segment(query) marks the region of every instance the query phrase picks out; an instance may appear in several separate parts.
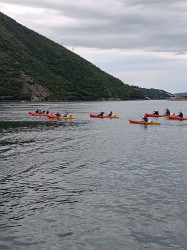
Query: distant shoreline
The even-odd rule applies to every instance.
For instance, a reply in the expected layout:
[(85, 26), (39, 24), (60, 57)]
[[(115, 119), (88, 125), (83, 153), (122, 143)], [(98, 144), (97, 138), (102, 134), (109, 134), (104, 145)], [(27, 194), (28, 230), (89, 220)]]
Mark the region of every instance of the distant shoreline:
[(175, 96), (173, 97), (169, 97), (171, 98), (167, 100), (174, 101), (187, 101), (187, 96)]
[(140, 99), (142, 98), (138, 99), (139, 98), (135, 99), (129, 99), (131, 98), (127, 99), (113, 98), (101, 98), (97, 100), (57, 100), (59, 99), (55, 100), (48, 100), (38, 99), (26, 100), (22, 100), (6, 99), (0, 99), (0, 102), (28, 102), (32, 103), (37, 102), (35, 103), (40, 102), (55, 102), (53, 103), (58, 102), (89, 102), (87, 101), (94, 102), (101, 102), (118, 101), (141, 101), (146, 100), (146, 101), (149, 99)]

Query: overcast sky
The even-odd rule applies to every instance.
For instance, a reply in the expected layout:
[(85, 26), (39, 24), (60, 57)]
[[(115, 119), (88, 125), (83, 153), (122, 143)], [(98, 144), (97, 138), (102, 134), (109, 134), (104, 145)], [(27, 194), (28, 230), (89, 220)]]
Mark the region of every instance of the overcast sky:
[(183, 92), (187, 91), (187, 0), (82, 0), (1, 0), (0, 7), (0, 11), (16, 20), (23, 25), (47, 37), (73, 51), (108, 73), (120, 79), (125, 83), (147, 88), (158, 88), (172, 93)]

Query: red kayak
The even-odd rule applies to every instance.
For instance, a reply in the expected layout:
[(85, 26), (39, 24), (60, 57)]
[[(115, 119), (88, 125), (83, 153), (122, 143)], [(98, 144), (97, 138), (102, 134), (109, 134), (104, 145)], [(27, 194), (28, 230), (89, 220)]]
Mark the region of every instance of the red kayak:
[(185, 118), (179, 117), (171, 116), (167, 118), (170, 118), (168, 119), (177, 120), (187, 120), (187, 117), (183, 117)]
[[(158, 115), (146, 113), (144, 114), (148, 117), (169, 117), (171, 116), (163, 115)], [(172, 116), (173, 116), (173, 115), (172, 114)]]
[(71, 115), (65, 116), (67, 117), (62, 116), (48, 115), (47, 116), (48, 118), (53, 119), (73, 119), (75, 118)]
[(115, 115), (111, 116), (102, 116), (91, 114), (90, 113), (90, 117), (93, 118), (119, 118), (119, 117)]
[(30, 111), (28, 113), (33, 116), (48, 116), (46, 115), (48, 114), (44, 113), (41, 114)]
[(148, 122), (143, 121), (139, 121), (129, 120), (130, 123), (140, 124), (153, 125), (160, 125), (160, 123), (156, 123), (152, 121)]

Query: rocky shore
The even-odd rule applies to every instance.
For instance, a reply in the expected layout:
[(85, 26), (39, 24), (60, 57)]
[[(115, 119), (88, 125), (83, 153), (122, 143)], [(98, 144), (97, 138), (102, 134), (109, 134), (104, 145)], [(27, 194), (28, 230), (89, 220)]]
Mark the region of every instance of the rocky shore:
[(171, 96), (169, 100), (174, 101), (187, 101), (187, 96), (172, 96), (172, 98)]

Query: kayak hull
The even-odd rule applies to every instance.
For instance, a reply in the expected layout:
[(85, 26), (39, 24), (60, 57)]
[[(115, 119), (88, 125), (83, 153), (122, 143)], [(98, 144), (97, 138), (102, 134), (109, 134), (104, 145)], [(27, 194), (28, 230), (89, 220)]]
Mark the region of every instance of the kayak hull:
[(130, 123), (139, 124), (153, 125), (160, 125), (160, 123), (156, 123), (151, 121), (152, 122), (139, 121), (129, 120)]
[(47, 114), (43, 113), (41, 114), (30, 111), (31, 112), (27, 112), (31, 115), (34, 116), (47, 116)]
[(65, 117), (61, 116), (59, 117), (54, 115), (44, 114), (40, 114), (30, 111), (28, 113), (33, 116), (43, 116), (53, 119), (74, 119), (74, 117), (70, 116)]
[(69, 116), (65, 117), (61, 116), (47, 115), (48, 118), (53, 119), (74, 119), (74, 117), (73, 116)]
[(119, 117), (115, 115), (111, 116), (100, 116), (92, 114), (90, 114), (90, 117), (93, 118), (111, 118), (109, 119), (115, 118), (119, 118)]
[(144, 114), (148, 117), (169, 117), (171, 116), (163, 115), (157, 115), (146, 113)]
[(187, 117), (182, 117), (184, 118), (180, 117), (176, 117), (172, 116), (174, 117), (170, 116), (172, 117), (168, 117), (169, 119), (174, 120), (187, 120)]

